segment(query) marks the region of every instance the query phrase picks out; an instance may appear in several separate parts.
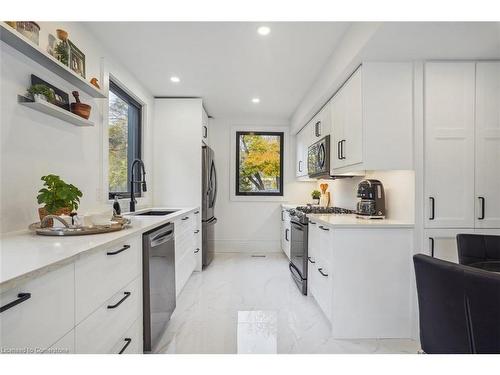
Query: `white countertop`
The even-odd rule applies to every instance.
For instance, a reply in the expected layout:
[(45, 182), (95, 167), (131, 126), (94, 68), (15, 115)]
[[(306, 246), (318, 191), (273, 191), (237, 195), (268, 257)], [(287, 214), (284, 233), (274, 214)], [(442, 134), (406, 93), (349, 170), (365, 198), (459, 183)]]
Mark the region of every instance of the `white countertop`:
[[(180, 216), (196, 209), (196, 207), (188, 208), (155, 208), (153, 209), (179, 210), (172, 214), (163, 216), (131, 216), (132, 220), (131, 226), (120, 231), (104, 234), (60, 237), (54, 236), (40, 236), (27, 231), (8, 233), (0, 237), (0, 291), (8, 289), (20, 281), (49, 271), (71, 262), (86, 252), (103, 248), (112, 245), (134, 235), (139, 235), (164, 224)], [(138, 212), (145, 211), (146, 209), (136, 211)]]
[(317, 214), (308, 214), (308, 217), (312, 220), (329, 227), (336, 228), (413, 228), (415, 224), (408, 222), (399, 220), (387, 219), (357, 219), (355, 214), (329, 214), (325, 215)]

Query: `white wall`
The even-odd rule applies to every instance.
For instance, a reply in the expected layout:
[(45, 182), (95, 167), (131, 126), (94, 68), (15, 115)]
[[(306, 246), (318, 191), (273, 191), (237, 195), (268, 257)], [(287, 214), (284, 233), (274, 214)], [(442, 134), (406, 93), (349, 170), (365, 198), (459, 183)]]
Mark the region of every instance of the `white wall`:
[(284, 199), (273, 201), (237, 201), (231, 200), (230, 184), (234, 182), (230, 178), (231, 161), (231, 127), (236, 126), (246, 126), (250, 130), (256, 126), (288, 126), (287, 121), (277, 120), (271, 121), (244, 119), (215, 119), (210, 121), (210, 142), (215, 154), (215, 158), (218, 174), (219, 189), (215, 211), (218, 221), (215, 227), (215, 244), (217, 252), (242, 252), (257, 253), (280, 252), (280, 205), (287, 202), (302, 204), (310, 200), (310, 192), (316, 187), (316, 182), (299, 182), (295, 180), (295, 171), (293, 167), (295, 163), (294, 140), (290, 138), (289, 144), (285, 146), (287, 152), (285, 157), (286, 161), (284, 168)]
[[(25, 107), (17, 103), (17, 94), (25, 93), (30, 84), (30, 75), (34, 74), (69, 93), (75, 89), (74, 87), (2, 42), (1, 47), (1, 105), (0, 156), (1, 160), (0, 203), (0, 233), (26, 229), (30, 223), (38, 221), (36, 195), (42, 184), (39, 177), (50, 173), (58, 174), (65, 180), (79, 187), (84, 194), (79, 212), (99, 211), (110, 206), (107, 196), (107, 99), (93, 99), (84, 93), (80, 93), (81, 101), (92, 105), (91, 119), (97, 123), (94, 128), (80, 128)], [(55, 34), (55, 28), (62, 28), (69, 32), (69, 37), (86, 56), (86, 76), (88, 81), (92, 77), (97, 77), (102, 87), (107, 87), (106, 76), (107, 72), (111, 73), (118, 81), (127, 86), (145, 106), (144, 117), (144, 159), (149, 173), (152, 169), (150, 120), (152, 117), (153, 99), (151, 94), (141, 86), (130, 73), (120, 67), (85, 27), (77, 23), (56, 23), (40, 22), (40, 47), (47, 48), (49, 32)], [(151, 200), (149, 192), (142, 201), (145, 205)], [(101, 57), (105, 62), (101, 71)], [(151, 172), (147, 176), (151, 178)]]

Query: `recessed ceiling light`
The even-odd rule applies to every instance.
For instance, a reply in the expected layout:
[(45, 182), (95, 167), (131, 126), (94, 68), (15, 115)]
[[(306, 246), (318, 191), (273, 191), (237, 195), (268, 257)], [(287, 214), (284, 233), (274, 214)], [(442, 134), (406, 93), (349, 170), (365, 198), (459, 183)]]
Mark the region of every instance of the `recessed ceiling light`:
[(270, 27), (266, 26), (262, 26), (257, 29), (258, 34), (263, 35), (263, 36), (268, 35), (271, 31)]
[(252, 102), (255, 103), (259, 103), (260, 102), (260, 98), (254, 97), (256, 98), (252, 98)]
[(170, 77), (171, 82), (177, 83), (180, 82), (180, 78), (176, 76), (171, 76), (173, 77)]

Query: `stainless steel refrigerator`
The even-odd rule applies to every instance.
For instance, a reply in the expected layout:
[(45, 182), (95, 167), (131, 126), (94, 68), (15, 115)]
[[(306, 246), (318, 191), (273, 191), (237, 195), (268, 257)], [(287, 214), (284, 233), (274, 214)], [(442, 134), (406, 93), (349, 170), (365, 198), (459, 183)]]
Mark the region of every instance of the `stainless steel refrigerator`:
[(210, 264), (214, 256), (214, 226), (218, 220), (215, 217), (214, 209), (217, 195), (217, 177), (214, 159), (214, 151), (209, 147), (205, 145), (202, 148), (202, 263), (204, 267)]

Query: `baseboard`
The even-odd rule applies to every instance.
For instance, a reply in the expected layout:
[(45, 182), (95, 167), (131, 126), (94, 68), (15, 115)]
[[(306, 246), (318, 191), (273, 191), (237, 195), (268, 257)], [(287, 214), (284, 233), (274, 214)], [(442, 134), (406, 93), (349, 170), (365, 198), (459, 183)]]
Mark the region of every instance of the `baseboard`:
[(258, 253), (277, 253), (281, 252), (281, 244), (279, 240), (252, 240), (248, 241), (236, 240), (214, 240), (215, 253), (252, 253), (250, 254)]

